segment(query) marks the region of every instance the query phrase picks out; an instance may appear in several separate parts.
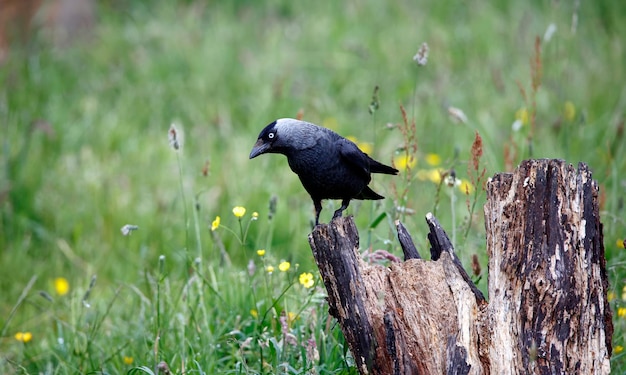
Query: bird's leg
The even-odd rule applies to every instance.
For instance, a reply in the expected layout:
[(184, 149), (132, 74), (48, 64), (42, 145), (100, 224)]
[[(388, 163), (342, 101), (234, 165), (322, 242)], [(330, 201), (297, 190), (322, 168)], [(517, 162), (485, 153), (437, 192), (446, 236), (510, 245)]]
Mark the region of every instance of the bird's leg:
[(342, 212), (346, 209), (347, 209), (350, 201), (350, 199), (343, 199), (342, 201), (342, 205), (339, 209), (334, 212), (333, 219), (335, 219), (342, 216)]
[(315, 224), (316, 226), (319, 225), (319, 218), (322, 208), (321, 200), (317, 199), (313, 199), (313, 201), (315, 209)]

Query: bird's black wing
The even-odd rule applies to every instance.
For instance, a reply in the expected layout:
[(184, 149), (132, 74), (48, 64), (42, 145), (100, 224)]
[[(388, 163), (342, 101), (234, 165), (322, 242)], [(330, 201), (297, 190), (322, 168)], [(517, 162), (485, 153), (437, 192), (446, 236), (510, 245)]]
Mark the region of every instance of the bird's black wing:
[(370, 167), (370, 172), (373, 173), (380, 173), (396, 175), (399, 171), (398, 170), (394, 168), (381, 163), (375, 160), (368, 156)]
[(340, 156), (342, 160), (346, 162), (355, 173), (369, 182), (370, 178), (370, 164), (368, 156), (364, 153), (352, 142), (344, 138), (342, 138), (337, 141)]

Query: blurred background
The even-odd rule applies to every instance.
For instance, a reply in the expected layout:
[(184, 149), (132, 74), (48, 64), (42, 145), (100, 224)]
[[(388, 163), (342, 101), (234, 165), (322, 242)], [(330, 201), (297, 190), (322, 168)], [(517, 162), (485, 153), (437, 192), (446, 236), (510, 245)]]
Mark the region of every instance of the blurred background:
[[(313, 204), (282, 156), (273, 155), (247, 160), (260, 129), (278, 117), (297, 117), (332, 129), (352, 139), (376, 159), (401, 169), (399, 177), (373, 176), (373, 188), (388, 198), (379, 202), (353, 202), (347, 212), (355, 216), (364, 252), (384, 251), (401, 257), (392, 221), (401, 218), (424, 256), (429, 256), (424, 215), (433, 211), (451, 236), (464, 264), (484, 292), (488, 281), (483, 212), (485, 179), (497, 173), (511, 171), (526, 158), (556, 158), (589, 164), (598, 183), (615, 323), (613, 369), (624, 370), (623, 352), (626, 311), (624, 196), (626, 192), (624, 130), (626, 111), (626, 4), (610, 1), (447, 2), (431, 1), (347, 1), (343, 2), (241, 1), (0, 0), (0, 121), (2, 145), (0, 167), (0, 369), (6, 373), (157, 371), (162, 361), (178, 374), (192, 369), (212, 373), (354, 373), (339, 330), (329, 320), (318, 275), (307, 241), (313, 217)], [(328, 222), (339, 201), (325, 202), (321, 222)], [(306, 288), (299, 275), (312, 274), (316, 285)], [(289, 333), (302, 345), (286, 349)]]

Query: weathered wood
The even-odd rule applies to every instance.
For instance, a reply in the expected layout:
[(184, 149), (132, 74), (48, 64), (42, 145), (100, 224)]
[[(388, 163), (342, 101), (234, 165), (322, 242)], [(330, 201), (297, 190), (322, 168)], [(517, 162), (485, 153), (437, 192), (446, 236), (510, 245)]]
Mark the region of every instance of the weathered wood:
[[(445, 373), (449, 364), (455, 364), (454, 368), (480, 367), (477, 352), (478, 342), (472, 340), (478, 339), (476, 320), (480, 306), (471, 288), (460, 273), (453, 256), (447, 250), (443, 251), (438, 262), (411, 259), (403, 263), (393, 263), (388, 267), (363, 262), (358, 252), (358, 240), (357, 231), (352, 218), (339, 218), (326, 225), (319, 225), (308, 238), (327, 290), (330, 313), (338, 320), (361, 374), (432, 374)], [(445, 362), (442, 358), (452, 358), (455, 362)]]
[(438, 260), (443, 252), (446, 251), (454, 253), (454, 251), (452, 243), (445, 231), (441, 226), (437, 219), (430, 212), (426, 216), (426, 221), (429, 227), (428, 239), (431, 245), (430, 251), (431, 253), (431, 260), (435, 261)]
[(376, 344), (366, 305), (367, 293), (361, 272), (363, 264), (358, 253), (358, 232), (353, 222), (344, 220), (337, 220), (328, 225), (317, 226), (309, 237), (315, 260), (322, 260), (317, 263), (327, 289), (330, 312), (340, 323), (345, 337), (354, 356), (357, 366), (362, 373), (374, 363), (375, 349), (380, 346)]
[(420, 259), (421, 257), (416, 247), (413, 242), (412, 238), (410, 234), (402, 223), (397, 219), (395, 223), (396, 226), (398, 239), (404, 254), (405, 261), (409, 259)]
[(358, 234), (352, 218), (340, 218), (316, 228), (308, 238), (328, 292), (329, 312), (338, 320), (361, 374), (608, 374), (610, 370), (612, 323), (606, 293), (608, 288), (597, 197), (597, 186), (586, 166), (581, 164), (578, 169), (557, 160), (526, 161), (512, 174), (498, 174), (488, 182), (485, 208), (489, 265), (489, 304), (472, 282), (455, 255), (450, 241), (435, 217), (427, 214), (433, 262), (413, 257), (417, 252), (401, 222), (396, 224), (407, 261), (385, 267), (363, 262), (359, 254)]
[(426, 216), (426, 221), (429, 227), (428, 239), (431, 244), (431, 260), (438, 260), (443, 252), (448, 252), (450, 255), (454, 264), (457, 268), (459, 274), (471, 289), (476, 299), (476, 302), (480, 304), (486, 302), (485, 298), (482, 293), (473, 282), (463, 267), (459, 259), (456, 255), (451, 241), (437, 219), (429, 212)]
[(559, 160), (530, 160), (522, 163), (513, 174), (499, 174), (488, 182), (485, 210), (489, 264), (489, 304), (487, 316), (491, 338), (488, 351), (492, 372), (499, 374), (533, 373), (538, 374), (606, 374), (610, 372), (611, 337), (613, 332), (611, 314), (606, 296), (608, 286), (598, 204), (598, 187), (586, 165), (580, 163), (577, 170), (571, 165)]

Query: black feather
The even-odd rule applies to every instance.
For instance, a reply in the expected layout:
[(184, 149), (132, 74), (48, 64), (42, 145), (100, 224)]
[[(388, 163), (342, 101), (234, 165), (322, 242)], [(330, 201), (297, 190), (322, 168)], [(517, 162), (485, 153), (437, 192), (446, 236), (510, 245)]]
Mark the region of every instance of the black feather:
[(381, 163), (375, 160), (368, 156), (368, 157), (370, 164), (370, 169), (371, 173), (378, 173), (396, 175), (398, 174), (398, 170), (394, 168)]
[(351, 199), (361, 199), (376, 200), (385, 198), (376, 193), (367, 186), (371, 180), (371, 173), (397, 174), (399, 170), (383, 164), (373, 159), (359, 149), (353, 142), (342, 137), (331, 130), (309, 123), (293, 119), (279, 119), (266, 126), (261, 132), (250, 154), (250, 159), (264, 153), (280, 153), (286, 156), (290, 167), (299, 177), (305, 189), (310, 195), (314, 203), (316, 214), (316, 224), (319, 224), (319, 217), (322, 207), (320, 202), (324, 199), (342, 199), (342, 205), (334, 214), (333, 218), (341, 216), (342, 212), (347, 208)]

